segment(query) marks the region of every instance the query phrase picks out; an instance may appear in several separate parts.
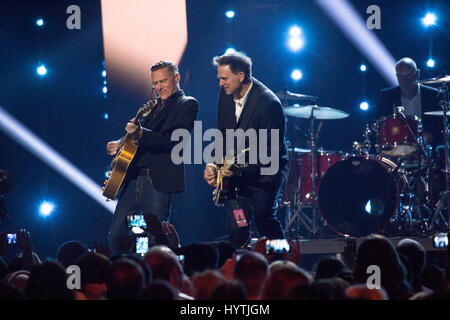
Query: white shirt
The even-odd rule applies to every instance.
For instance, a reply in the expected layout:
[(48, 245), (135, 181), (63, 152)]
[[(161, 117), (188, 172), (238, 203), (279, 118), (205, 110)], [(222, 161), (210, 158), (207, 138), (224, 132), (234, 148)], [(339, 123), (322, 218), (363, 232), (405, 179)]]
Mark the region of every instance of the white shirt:
[(418, 90), (417, 95), (410, 99), (404, 98), (406, 97), (401, 96), (401, 103), (404, 108), (404, 111), (405, 115), (418, 116), (416, 117), (422, 118), (422, 112), (421, 97), (420, 90), (421, 86), (419, 83), (418, 88)]
[(245, 95), (241, 98), (239, 99), (233, 98), (235, 103), (235, 109), (236, 121), (237, 123), (247, 100), (249, 92), (250, 92), (253, 83), (251, 82), (250, 86), (247, 91)]

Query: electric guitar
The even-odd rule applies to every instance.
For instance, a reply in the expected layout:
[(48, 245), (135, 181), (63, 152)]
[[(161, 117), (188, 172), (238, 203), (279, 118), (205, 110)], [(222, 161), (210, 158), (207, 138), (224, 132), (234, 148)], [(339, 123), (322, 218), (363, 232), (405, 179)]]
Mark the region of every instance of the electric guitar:
[[(117, 153), (111, 162), (109, 170), (107, 174), (108, 179), (104, 183), (104, 188), (102, 186), (103, 194), (107, 199), (114, 200), (125, 178), (128, 168), (136, 153), (138, 145), (132, 134), (127, 133), (119, 145)], [(140, 108), (134, 120), (133, 124), (138, 124), (138, 122), (145, 114), (150, 112), (156, 104), (157, 100), (150, 100)]]
[[(221, 170), (218, 170), (215, 190), (213, 192), (213, 200), (216, 206), (223, 206), (228, 192), (229, 182), (229, 178), (223, 176)], [(237, 165), (239, 167), (243, 167), (247, 164), (240, 165), (238, 164), (243, 157), (245, 157), (245, 153), (251, 150), (248, 148), (243, 150), (239, 155), (233, 157), (232, 161), (227, 163), (226, 158), (224, 160), (224, 166), (229, 170), (233, 165)]]

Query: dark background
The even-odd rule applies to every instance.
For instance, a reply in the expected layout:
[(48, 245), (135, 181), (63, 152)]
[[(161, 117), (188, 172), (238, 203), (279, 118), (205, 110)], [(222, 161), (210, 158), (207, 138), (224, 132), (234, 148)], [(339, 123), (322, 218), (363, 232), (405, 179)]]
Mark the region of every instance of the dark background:
[[(366, 99), (374, 109), (380, 89), (390, 86), (313, 1), (276, 0), (224, 1), (188, 0), (187, 4), (188, 44), (180, 65), (181, 85), (187, 94), (196, 97), (200, 104), (199, 116), (204, 130), (215, 126), (218, 86), (215, 69), (211, 63), (213, 57), (221, 54), (230, 46), (243, 51), (253, 59), (253, 74), (275, 92), (285, 90), (318, 96), (320, 105), (339, 109), (351, 114), (347, 119), (324, 121), (319, 143), (325, 150), (350, 151), (353, 140), (360, 140), (365, 124), (372, 121), (370, 113), (361, 111), (358, 104)], [(122, 135), (125, 124), (145, 101), (128, 93), (121, 87), (108, 83), (108, 93), (105, 99), (102, 90), (103, 52), (100, 1), (25, 1), (3, 0), (0, 5), (0, 105), (101, 186), (109, 161), (105, 148), (106, 142)], [(55, 257), (57, 248), (65, 241), (77, 239), (92, 247), (95, 240), (105, 242), (112, 214), (71, 183), (3, 133), (0, 137), (0, 169), (9, 170), (15, 190), (5, 197), (10, 218), (0, 228), (11, 232), (24, 227), (31, 232), (35, 249), (42, 257)], [(365, 21), (367, 6), (375, 4), (381, 8), (381, 29), (374, 32), (396, 60), (408, 55), (417, 62), (423, 79), (449, 72), (449, 0), (431, 1), (380, 1), (352, 0), (353, 5)], [(204, 165), (190, 165), (186, 167), (187, 192), (175, 197), (172, 220), (180, 235), (183, 244), (220, 238), (225, 235), (225, 211), (212, 206), (211, 190), (202, 179)], [(288, 118), (288, 139), (297, 147), (306, 147), (307, 121)], [(289, 27), (294, 24), (301, 27), (306, 39), (305, 47), (295, 54), (286, 47)], [(75, 3), (82, 9), (81, 30), (67, 30), (66, 25), (66, 7)], [(51, 216), (44, 218), (38, 214), (39, 203), (46, 199), (54, 201), (57, 207)], [(425, 29), (419, 21), (428, 10), (438, 14), (437, 27)], [(47, 77), (39, 78), (35, 71), (39, 61), (45, 63), (49, 71)], [(293, 68), (302, 69), (303, 78), (296, 83), (289, 75)], [(229, 20), (223, 15), (228, 8), (236, 11), (236, 18)], [(437, 66), (431, 70), (425, 64), (431, 54)], [(39, 29), (34, 22), (39, 16), (44, 18), (45, 26)], [(368, 66), (364, 74), (358, 69), (363, 62)], [(102, 118), (106, 111), (110, 119)]]

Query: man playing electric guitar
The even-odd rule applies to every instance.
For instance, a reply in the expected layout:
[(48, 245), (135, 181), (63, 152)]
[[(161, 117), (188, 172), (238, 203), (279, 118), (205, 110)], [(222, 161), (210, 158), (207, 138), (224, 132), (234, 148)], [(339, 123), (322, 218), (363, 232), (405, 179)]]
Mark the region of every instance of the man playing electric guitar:
[[(279, 164), (275, 172), (266, 175), (263, 170), (264, 165), (260, 162), (243, 167), (236, 166), (231, 170), (225, 166), (220, 167), (222, 177), (230, 177), (230, 187), (226, 201), (228, 217), (228, 231), (231, 243), (237, 248), (242, 246), (249, 238), (249, 229), (248, 224), (253, 216), (260, 236), (265, 236), (272, 239), (279, 239), (284, 238), (284, 233), (276, 216), (278, 195), (287, 169), (287, 154), (284, 133), (285, 121), (280, 101), (271, 90), (251, 75), (251, 59), (243, 54), (236, 52), (214, 58), (214, 64), (217, 68), (217, 76), (221, 87), (218, 105), (218, 128), (225, 136), (227, 129), (255, 130), (258, 134), (258, 140), (263, 141), (262, 137), (258, 132), (265, 131), (269, 139), (266, 144), (266, 148)], [(217, 185), (217, 176), (220, 164), (207, 164), (204, 173), (204, 178), (212, 187)], [(245, 145), (251, 152), (261, 146), (261, 142), (255, 146)], [(278, 137), (275, 142), (270, 140), (273, 132), (278, 132)], [(248, 223), (242, 223), (240, 217), (243, 213)], [(234, 150), (235, 155), (243, 150)], [(224, 151), (229, 149), (226, 145)], [(258, 154), (263, 150), (257, 150)]]
[[(179, 142), (171, 141), (172, 132), (177, 129), (185, 129), (192, 131), (198, 112), (198, 101), (192, 97), (185, 96), (179, 85), (180, 79), (178, 68), (175, 64), (169, 61), (161, 61), (151, 66), (151, 75), (153, 86), (159, 96), (157, 104), (153, 107), (152, 111), (135, 124), (135, 119), (130, 119), (125, 128), (126, 132), (134, 136), (138, 144), (138, 149), (127, 171), (110, 228), (108, 240), (112, 250), (117, 253), (124, 252), (130, 249), (120, 245), (127, 243), (128, 230), (126, 224), (126, 216), (143, 212), (157, 215), (161, 222), (169, 219), (173, 194), (185, 191), (184, 164), (174, 164), (171, 159), (172, 148)], [(107, 151), (110, 156), (114, 156), (118, 150), (121, 140), (107, 142)]]

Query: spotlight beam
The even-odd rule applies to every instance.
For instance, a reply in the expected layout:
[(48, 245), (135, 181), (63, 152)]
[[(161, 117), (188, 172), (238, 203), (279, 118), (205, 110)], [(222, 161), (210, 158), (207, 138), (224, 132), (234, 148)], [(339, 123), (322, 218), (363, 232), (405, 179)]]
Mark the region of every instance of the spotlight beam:
[(0, 106), (0, 128), (3, 132), (51, 167), (70, 181), (89, 196), (112, 213), (114, 212), (117, 201), (110, 201), (108, 203), (102, 193), (101, 187), (99, 186), (87, 176), (38, 137), (13, 117), (4, 109)]
[(314, 0), (318, 5), (341, 30), (372, 63), (389, 84), (394, 86), (398, 84), (395, 74), (395, 60), (376, 35), (367, 28), (366, 24), (350, 4), (345, 0), (335, 0), (331, 1), (327, 0)]

